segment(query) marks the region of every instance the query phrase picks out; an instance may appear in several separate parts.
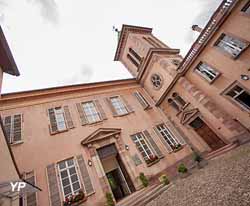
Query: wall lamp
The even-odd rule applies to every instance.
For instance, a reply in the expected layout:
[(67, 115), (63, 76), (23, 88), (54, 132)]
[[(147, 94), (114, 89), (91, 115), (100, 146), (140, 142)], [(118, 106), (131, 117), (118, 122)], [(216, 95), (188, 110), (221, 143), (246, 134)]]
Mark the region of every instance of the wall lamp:
[(88, 160), (88, 164), (91, 168), (92, 164), (92, 161), (90, 160)]
[(240, 77), (241, 75), (241, 79), (246, 81), (250, 79), (250, 77), (247, 75), (241, 74)]
[(127, 150), (129, 150), (129, 147), (126, 143), (125, 148)]

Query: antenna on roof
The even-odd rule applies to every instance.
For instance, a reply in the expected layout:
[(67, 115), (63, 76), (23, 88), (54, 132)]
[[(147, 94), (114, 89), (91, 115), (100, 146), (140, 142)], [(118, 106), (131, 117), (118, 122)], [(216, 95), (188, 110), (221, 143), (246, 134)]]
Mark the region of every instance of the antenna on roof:
[(119, 31), (119, 29), (114, 26), (113, 27), (113, 31), (115, 31), (116, 32), (118, 37), (118, 42), (119, 40), (119, 39), (121, 31)]

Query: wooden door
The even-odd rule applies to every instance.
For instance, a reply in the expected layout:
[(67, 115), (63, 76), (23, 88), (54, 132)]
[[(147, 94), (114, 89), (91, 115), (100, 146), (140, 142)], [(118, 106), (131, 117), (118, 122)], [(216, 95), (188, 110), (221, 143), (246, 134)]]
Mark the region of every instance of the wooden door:
[(225, 144), (215, 133), (212, 129), (208, 127), (208, 126), (203, 120), (198, 117), (190, 123), (190, 126), (194, 128), (194, 129), (197, 133), (209, 146), (212, 150), (215, 150), (220, 148), (224, 146), (225, 146)]

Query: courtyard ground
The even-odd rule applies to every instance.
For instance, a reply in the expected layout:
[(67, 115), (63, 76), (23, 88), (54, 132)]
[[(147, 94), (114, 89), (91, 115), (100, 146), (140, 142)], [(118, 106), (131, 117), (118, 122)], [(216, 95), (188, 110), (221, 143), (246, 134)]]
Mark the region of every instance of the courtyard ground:
[(221, 156), (209, 161), (207, 166), (200, 170), (196, 169), (192, 171), (192, 175), (186, 178), (182, 179), (179, 178), (172, 182), (170, 188), (168, 189), (157, 198), (146, 205), (147, 206), (250, 206), (250, 144), (248, 143), (237, 148)]

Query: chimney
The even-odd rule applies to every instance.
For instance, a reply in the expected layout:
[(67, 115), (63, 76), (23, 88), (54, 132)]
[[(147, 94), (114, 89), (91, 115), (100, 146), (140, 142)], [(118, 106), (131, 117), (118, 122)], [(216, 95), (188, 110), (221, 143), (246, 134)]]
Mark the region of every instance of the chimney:
[(192, 30), (200, 33), (202, 31), (202, 27), (201, 29), (198, 25), (193, 25), (192, 28)]

